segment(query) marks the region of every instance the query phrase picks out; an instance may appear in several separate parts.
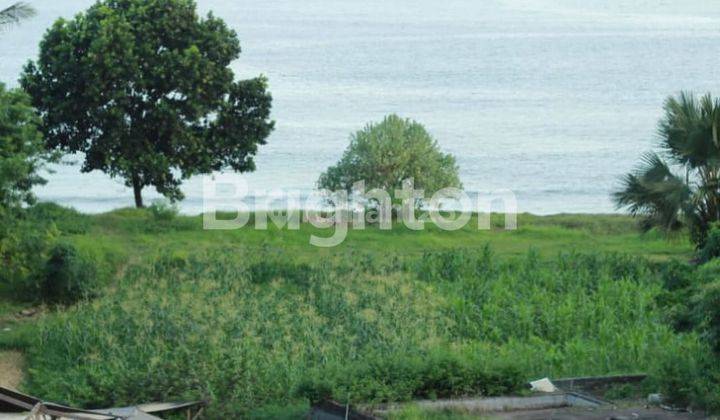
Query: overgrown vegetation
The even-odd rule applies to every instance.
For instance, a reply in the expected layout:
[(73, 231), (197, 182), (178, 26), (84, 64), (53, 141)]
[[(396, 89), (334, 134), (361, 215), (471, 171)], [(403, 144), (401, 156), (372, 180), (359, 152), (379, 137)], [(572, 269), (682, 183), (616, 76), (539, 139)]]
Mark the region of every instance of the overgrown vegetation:
[(151, 264), (140, 263), (128, 269), (123, 279), (101, 297), (45, 319), (27, 350), (32, 370), (25, 389), (53, 400), (95, 406), (172, 398), (210, 398), (212, 417), (231, 417), (262, 412), (262, 407), (296, 407), (306, 401), (329, 395), (342, 401), (390, 401), (467, 395), (495, 395), (516, 392), (526, 380), (537, 377), (649, 371), (663, 387), (663, 363), (673, 360), (672, 366), (699, 366), (710, 351), (696, 332), (674, 333), (657, 302), (663, 293), (662, 264), (611, 253), (567, 253), (547, 259), (532, 251), (519, 258), (498, 257), (487, 247), (383, 258), (380, 253), (340, 253), (322, 262), (308, 263), (285, 251), (267, 247), (230, 253), (208, 251), (200, 254), (165, 251)]
[[(53, 400), (95, 407), (160, 399), (206, 398), (212, 401), (210, 416), (273, 418), (301, 414), (311, 400), (326, 396), (354, 402), (374, 402), (473, 395), (495, 395), (516, 392), (527, 379), (591, 374), (649, 372), (648, 392), (662, 391), (678, 405), (717, 408), (718, 389), (716, 308), (718, 268), (716, 261), (698, 267), (685, 263), (694, 253), (684, 241), (668, 242), (663, 235), (631, 233), (632, 219), (619, 216), (520, 216), (520, 231), (476, 230), (414, 232), (399, 226), (390, 231), (352, 231), (343, 246), (322, 250), (308, 245), (309, 234), (323, 235), (323, 231), (302, 223), (299, 232), (270, 226), (270, 230), (202, 231), (201, 218), (176, 215), (169, 209), (127, 209), (96, 216), (85, 215), (51, 204), (29, 207), (23, 220), (53, 229), (53, 246), (45, 248), (39, 282), (56, 279), (40, 289), (54, 290), (44, 301), (73, 305), (48, 313), (39, 324), (19, 326), (0, 336), (0, 347), (24, 350), (31, 368), (23, 389)], [(116, 271), (125, 274), (106, 286)], [(494, 216), (492, 226), (503, 226), (503, 220)]]
[(55, 159), (54, 154), (45, 151), (41, 134), (39, 130), (40, 120), (31, 106), (29, 97), (19, 89), (6, 90), (4, 85), (0, 84), (0, 260), (2, 264), (0, 272), (0, 291), (32, 299), (34, 286), (42, 275), (41, 271), (57, 233), (53, 226), (47, 223), (36, 223), (28, 218), (25, 206), (31, 205), (36, 201), (31, 189), (46, 182), (39, 174), (47, 161)]
[[(28, 64), (20, 81), (33, 100), (20, 90), (0, 90), (0, 312), (9, 314), (23, 305), (40, 304), (50, 309), (37, 323), (13, 323), (0, 333), (0, 347), (24, 350), (30, 367), (23, 388), (48, 400), (93, 407), (173, 399), (208, 399), (210, 418), (298, 416), (310, 403), (324, 399), (365, 403), (518, 393), (527, 380), (539, 377), (648, 372), (647, 389), (662, 392), (672, 405), (720, 410), (720, 103), (708, 95), (698, 100), (687, 93), (667, 100), (660, 126), (662, 155), (649, 153), (614, 198), (642, 220), (643, 236), (632, 232), (630, 218), (618, 216), (520, 216), (520, 230), (478, 232), (477, 215), (462, 230), (418, 232), (403, 228), (355, 230), (340, 248), (309, 248), (307, 238), (324, 232), (305, 223), (296, 231), (278, 229), (202, 232), (200, 217), (182, 217), (173, 203), (159, 200), (146, 210), (125, 209), (92, 217), (49, 203), (36, 204), (31, 189), (44, 182), (38, 173), (56, 155), (46, 150), (84, 153), (83, 171), (101, 170), (133, 187), (136, 207), (143, 207), (142, 190), (151, 185), (171, 201), (182, 199), (181, 179), (228, 168), (241, 172), (254, 170), (254, 156), (273, 128), (266, 78), (235, 81), (229, 65), (241, 52), (236, 34), (212, 14), (200, 19), (192, 0), (102, 0), (71, 20), (58, 20), (45, 34), (37, 61)], [(421, 124), (392, 115), (355, 133), (341, 160), (319, 177), (319, 187), (355, 193), (355, 182), (364, 181), (366, 190), (385, 189), (395, 206), (401, 198), (394, 193), (409, 178), (429, 196), (445, 187), (461, 187), (455, 158), (443, 152)], [(22, 1), (0, 11), (0, 28), (35, 13)], [(394, 418), (430, 416), (411, 405)], [(378, 211), (379, 197), (365, 198), (365, 204)], [(674, 243), (661, 232), (677, 232)], [(436, 418), (448, 418), (458, 413), (439, 413)], [(695, 252), (684, 242), (689, 233)], [(502, 226), (496, 215), (491, 226)]]

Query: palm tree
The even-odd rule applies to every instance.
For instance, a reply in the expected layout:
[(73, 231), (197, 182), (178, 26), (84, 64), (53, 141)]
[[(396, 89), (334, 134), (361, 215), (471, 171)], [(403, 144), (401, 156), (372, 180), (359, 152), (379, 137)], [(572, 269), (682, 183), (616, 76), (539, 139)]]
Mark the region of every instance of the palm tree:
[(683, 92), (677, 97), (671, 97), (666, 100), (664, 107), (665, 114), (659, 123), (660, 153), (649, 153), (644, 156), (638, 168), (624, 177), (622, 189), (612, 195), (619, 208), (628, 208), (632, 215), (642, 217), (641, 225), (644, 229), (659, 228), (665, 231), (675, 231), (685, 227), (689, 227), (693, 243), (702, 247), (711, 224), (720, 220), (720, 102), (707, 94), (698, 100), (690, 93)]
[(24, 2), (18, 2), (9, 6), (4, 9), (0, 10), (0, 29), (11, 24), (17, 23), (22, 20), (34, 16), (36, 12), (32, 6)]

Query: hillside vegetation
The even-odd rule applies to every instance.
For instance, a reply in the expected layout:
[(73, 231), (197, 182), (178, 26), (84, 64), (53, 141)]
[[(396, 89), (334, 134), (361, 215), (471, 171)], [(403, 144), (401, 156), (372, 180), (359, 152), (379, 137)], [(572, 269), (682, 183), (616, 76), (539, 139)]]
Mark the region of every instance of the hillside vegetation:
[(323, 234), (306, 224), (298, 231), (278, 230), (201, 231), (199, 217), (158, 218), (148, 211), (126, 210), (90, 217), (47, 205), (41, 214), (53, 218), (64, 242), (72, 244), (84, 255), (116, 270), (92, 299), (47, 313), (39, 322), (2, 337), (2, 346), (24, 350), (29, 368), (23, 388), (46, 399), (92, 407), (174, 399), (209, 399), (211, 417), (298, 415), (311, 400), (328, 396), (355, 402), (378, 402), (466, 395), (495, 395), (519, 392), (526, 381), (538, 377), (647, 372), (649, 390), (668, 386), (664, 372), (671, 367), (684, 366), (688, 376), (704, 370), (711, 351), (695, 332), (675, 333), (661, 304), (672, 268), (691, 254), (687, 245), (633, 232), (630, 219), (618, 216), (521, 216), (519, 231), (410, 231), (400, 227), (392, 231), (351, 231), (345, 245), (325, 250), (307, 245), (308, 233)]

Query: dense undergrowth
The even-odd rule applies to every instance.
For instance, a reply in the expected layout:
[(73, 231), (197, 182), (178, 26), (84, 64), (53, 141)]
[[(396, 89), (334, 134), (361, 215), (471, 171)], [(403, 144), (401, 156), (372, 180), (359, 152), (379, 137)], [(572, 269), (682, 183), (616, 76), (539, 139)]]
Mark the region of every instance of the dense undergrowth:
[(669, 387), (667, 371), (681, 366), (686, 379), (704, 368), (711, 351), (695, 332), (675, 333), (657, 300), (666, 290), (657, 263), (621, 254), (567, 253), (548, 259), (531, 252), (519, 259), (497, 258), (488, 247), (478, 250), (459, 249), (425, 253), (421, 256), (374, 259), (372, 255), (355, 254), (316, 263), (299, 262), (286, 251), (271, 249), (230, 254), (219, 252), (188, 256), (171, 251), (152, 262), (127, 268), (124, 278), (101, 297), (47, 318), (28, 344), (29, 376), (25, 389), (48, 399), (87, 406), (103, 406), (153, 400), (206, 398), (212, 402), (208, 414), (213, 418), (260, 414), (263, 407), (301, 406), (309, 400), (330, 396), (342, 401), (375, 402), (468, 395), (494, 395), (518, 392), (526, 380), (538, 377), (643, 372), (651, 373), (650, 387)]
[(16, 271), (1, 283), (3, 311), (44, 302), (48, 310), (39, 322), (4, 323), (0, 348), (22, 350), (28, 359), (24, 390), (49, 400), (92, 407), (141, 403), (152, 400), (209, 399), (208, 417), (300, 418), (310, 401), (330, 397), (343, 401), (372, 403), (469, 395), (495, 395), (522, 392), (525, 381), (536, 378), (617, 373), (647, 372), (650, 376), (641, 392), (664, 392), (676, 405), (718, 409), (720, 313), (719, 264), (714, 260), (698, 267), (686, 262), (693, 254), (685, 241), (632, 232), (632, 219), (620, 216), (563, 215), (542, 217), (520, 214), (520, 230), (502, 232), (503, 219), (493, 217), (493, 231), (478, 231), (471, 226), (456, 232), (432, 230), (417, 232), (404, 229), (351, 231), (342, 246), (324, 250), (308, 245), (309, 234), (328, 235), (303, 223), (298, 229), (203, 231), (201, 217), (178, 216), (172, 208), (127, 209), (90, 217), (49, 203), (30, 207), (8, 230), (1, 247)]

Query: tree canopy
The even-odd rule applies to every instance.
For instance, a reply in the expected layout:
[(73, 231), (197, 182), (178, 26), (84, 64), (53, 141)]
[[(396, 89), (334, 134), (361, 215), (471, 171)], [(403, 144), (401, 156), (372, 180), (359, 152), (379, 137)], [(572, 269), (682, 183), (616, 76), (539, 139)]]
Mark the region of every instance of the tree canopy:
[(366, 190), (377, 189), (385, 190), (394, 200), (395, 190), (401, 189), (403, 181), (412, 178), (416, 189), (423, 189), (426, 195), (431, 195), (440, 190), (448, 187), (461, 188), (455, 157), (441, 151), (437, 142), (420, 123), (393, 114), (386, 117), (379, 123), (368, 124), (365, 128), (353, 134), (350, 139), (350, 144), (337, 164), (328, 168), (320, 177), (318, 183), (319, 187), (328, 190), (353, 192), (354, 183), (364, 181)]
[(618, 206), (628, 208), (632, 215), (640, 216), (643, 229), (658, 228), (669, 232), (688, 226), (693, 240), (699, 246), (703, 246), (712, 222), (720, 221), (720, 102), (709, 94), (697, 99), (690, 93), (682, 93), (678, 96), (667, 98), (664, 107), (664, 116), (659, 123), (660, 153), (650, 152), (644, 156), (640, 165), (635, 171), (625, 176), (622, 188), (613, 195)]
[(134, 190), (137, 207), (143, 206), (141, 190), (150, 185), (172, 200), (182, 199), (181, 181), (193, 175), (228, 169), (241, 172), (255, 170), (253, 158), (259, 145), (264, 144), (274, 125), (270, 118), (271, 99), (264, 76), (236, 82), (229, 64), (239, 56), (241, 50), (236, 33), (211, 14), (203, 18), (198, 16), (194, 0), (102, 0), (71, 20), (59, 19), (46, 33), (40, 45), (40, 54), (37, 60), (26, 65), (21, 81), (42, 116), (42, 127), (48, 147), (70, 152), (84, 152), (83, 172), (101, 170), (113, 177), (120, 177)]

